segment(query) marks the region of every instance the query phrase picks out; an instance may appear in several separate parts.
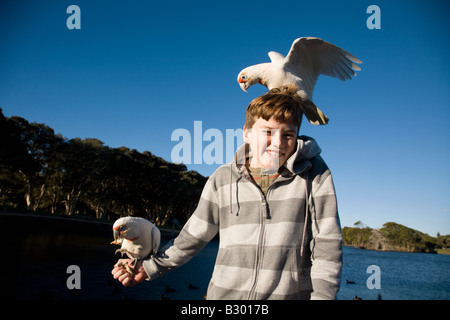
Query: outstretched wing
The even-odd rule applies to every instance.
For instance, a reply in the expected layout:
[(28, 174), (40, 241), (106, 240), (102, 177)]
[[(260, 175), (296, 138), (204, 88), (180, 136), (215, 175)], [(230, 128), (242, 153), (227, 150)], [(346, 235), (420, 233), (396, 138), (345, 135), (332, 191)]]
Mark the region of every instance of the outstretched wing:
[(356, 75), (355, 71), (359, 71), (362, 69), (354, 63), (360, 64), (363, 62), (344, 50), (330, 43), (318, 38), (312, 37), (302, 37), (294, 41), (288, 54), (285, 59), (285, 67), (302, 79), (302, 83), (303, 87), (310, 99), (312, 99), (312, 94), (318, 77), (322, 74), (332, 77), (336, 77), (343, 81), (347, 80)]

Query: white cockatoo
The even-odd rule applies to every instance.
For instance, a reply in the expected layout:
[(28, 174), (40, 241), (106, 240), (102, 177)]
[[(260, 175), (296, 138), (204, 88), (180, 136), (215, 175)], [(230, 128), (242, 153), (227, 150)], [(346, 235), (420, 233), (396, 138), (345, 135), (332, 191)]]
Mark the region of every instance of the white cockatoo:
[(354, 63), (360, 64), (363, 62), (344, 50), (330, 43), (318, 38), (312, 37), (303, 37), (295, 40), (292, 45), (290, 51), (286, 57), (279, 53), (271, 51), (268, 54), (272, 62), (259, 64), (247, 67), (240, 72), (237, 79), (240, 86), (244, 91), (254, 84), (259, 83), (265, 86), (270, 90), (292, 84), (296, 85), (299, 89), (297, 93), (304, 101), (305, 115), (312, 124), (322, 125), (328, 123), (328, 119), (312, 101), (313, 92), (317, 79), (321, 74), (337, 78), (344, 81), (356, 75), (355, 71), (359, 71), (362, 69)]
[[(138, 261), (156, 253), (159, 247), (161, 238), (160, 230), (156, 226), (146, 219), (138, 217), (128, 217), (124, 217), (116, 220), (113, 226), (113, 232), (114, 240), (111, 244), (121, 245), (120, 249), (116, 250), (116, 255), (119, 251), (122, 257), (125, 253), (129, 258), (133, 260), (131, 264), (133, 268)], [(127, 269), (130, 274), (133, 274), (133, 272), (126, 263), (119, 263), (115, 266), (121, 266)]]

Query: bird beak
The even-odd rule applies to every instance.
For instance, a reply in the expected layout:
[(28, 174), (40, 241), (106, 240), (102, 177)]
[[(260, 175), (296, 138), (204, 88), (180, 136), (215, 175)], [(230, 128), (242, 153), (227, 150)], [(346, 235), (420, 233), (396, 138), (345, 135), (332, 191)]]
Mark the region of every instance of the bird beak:
[(248, 91), (246, 89), (248, 88), (247, 83), (248, 82), (240, 82), (239, 84), (242, 90), (246, 92)]
[(117, 230), (113, 230), (114, 242), (113, 240), (110, 244), (120, 245), (121, 244), (123, 239), (122, 238), (120, 232)]

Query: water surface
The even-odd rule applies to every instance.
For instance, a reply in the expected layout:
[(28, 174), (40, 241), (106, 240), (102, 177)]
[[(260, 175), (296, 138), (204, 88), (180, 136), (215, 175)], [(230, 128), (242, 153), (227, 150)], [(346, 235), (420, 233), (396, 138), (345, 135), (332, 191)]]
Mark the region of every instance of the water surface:
[[(153, 300), (166, 299), (183, 299), (198, 300), (203, 299), (212, 273), (218, 248), (218, 241), (212, 241), (196, 256), (185, 265), (160, 278), (150, 282), (145, 282), (132, 288), (125, 288), (117, 281), (113, 279), (110, 273), (119, 256), (113, 253), (119, 247), (108, 244), (113, 240), (109, 225), (105, 226), (85, 223), (67, 225), (59, 222), (40, 219), (10, 218), (0, 217), (0, 226), (3, 237), (3, 248), (8, 248), (0, 265), (0, 280), (3, 298), (12, 299), (49, 299), (62, 300), (79, 299), (83, 300), (98, 299), (116, 300), (129, 299), (149, 299)], [(350, 300), (357, 296), (365, 300), (376, 299), (432, 300), (437, 299), (450, 299), (450, 256), (420, 253), (383, 252), (344, 247), (344, 263), (341, 288), (337, 299)], [(78, 265), (81, 270), (81, 290), (68, 290), (66, 283), (69, 276), (66, 269), (71, 265)], [(369, 265), (377, 265), (381, 271), (381, 288), (370, 290), (365, 283), (371, 274), (366, 272)], [(171, 239), (164, 237), (162, 245)]]

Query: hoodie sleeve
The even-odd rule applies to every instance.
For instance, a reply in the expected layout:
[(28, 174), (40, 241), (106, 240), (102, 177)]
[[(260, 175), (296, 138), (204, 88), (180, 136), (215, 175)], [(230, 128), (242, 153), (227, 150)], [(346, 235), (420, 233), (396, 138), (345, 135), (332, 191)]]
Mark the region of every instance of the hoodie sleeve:
[(340, 282), (342, 266), (342, 233), (338, 216), (337, 203), (333, 181), (330, 171), (326, 168), (325, 172), (314, 179), (312, 185), (311, 209), (312, 219), (312, 225), (311, 258), (312, 263), (311, 272), (311, 278), (313, 289), (310, 299), (335, 299), (340, 286)]
[(148, 280), (153, 280), (189, 261), (198, 252), (218, 233), (218, 217), (219, 207), (213, 185), (214, 174), (206, 183), (196, 209), (183, 228), (177, 238), (170, 241), (159, 251), (157, 255), (143, 262), (144, 268), (148, 276)]

